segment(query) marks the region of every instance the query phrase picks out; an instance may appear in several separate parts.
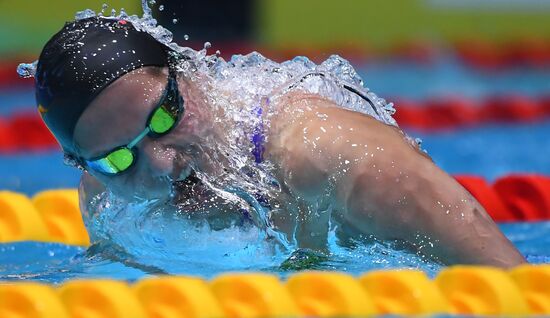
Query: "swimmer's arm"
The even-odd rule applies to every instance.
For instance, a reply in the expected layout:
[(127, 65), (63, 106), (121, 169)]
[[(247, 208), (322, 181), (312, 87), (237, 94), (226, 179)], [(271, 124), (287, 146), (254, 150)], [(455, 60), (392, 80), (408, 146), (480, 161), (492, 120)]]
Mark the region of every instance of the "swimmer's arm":
[(281, 173), (291, 188), (302, 197), (314, 202), (332, 182), (335, 189), (333, 195), (347, 222), (361, 232), (385, 240), (404, 240), (410, 242), (422, 253), (446, 263), (468, 263), (510, 267), (525, 261), (509, 240), (505, 237), (476, 200), (451, 177), (440, 169), (428, 158), (408, 143), (397, 129), (383, 124), (368, 116), (325, 105), (320, 101), (315, 108), (308, 106), (294, 122), (291, 117), (282, 120), (292, 121), (286, 128), (273, 136), (278, 136), (270, 145), (273, 156), (281, 163)]

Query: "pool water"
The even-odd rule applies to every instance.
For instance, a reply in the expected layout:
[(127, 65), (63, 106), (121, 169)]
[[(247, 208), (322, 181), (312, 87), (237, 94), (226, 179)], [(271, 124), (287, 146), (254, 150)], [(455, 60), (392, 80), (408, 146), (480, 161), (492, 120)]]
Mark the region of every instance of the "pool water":
[[(354, 247), (345, 248), (337, 245), (334, 237), (330, 242), (332, 254), (325, 257), (304, 251), (292, 254), (292, 261), (286, 261), (291, 255), (287, 252), (275, 250), (268, 246), (253, 243), (259, 234), (248, 230), (231, 229), (217, 233), (192, 233), (187, 241), (182, 239), (182, 254), (175, 258), (168, 254), (143, 251), (129, 254), (119, 247), (104, 242), (89, 249), (50, 243), (24, 242), (0, 245), (0, 280), (12, 280), (29, 279), (55, 283), (78, 277), (108, 277), (135, 281), (145, 275), (162, 273), (198, 275), (208, 277), (230, 270), (255, 270), (273, 272), (285, 277), (294, 270), (309, 268), (345, 271), (356, 274), (373, 269), (403, 267), (420, 268), (433, 276), (442, 266), (405, 251), (380, 243), (364, 244), (360, 242)], [(490, 181), (509, 173), (536, 173), (550, 175), (550, 120), (531, 124), (482, 125), (478, 127), (435, 133), (429, 133), (407, 130), (410, 135), (423, 139), (423, 146), (441, 168), (451, 174), (471, 174), (483, 176)], [(362, 69), (366, 85), (381, 97), (395, 96), (421, 100), (427, 97), (457, 95), (479, 98), (510, 92), (537, 97), (550, 91), (550, 73), (531, 69), (515, 69), (493, 73), (477, 72), (447, 58), (428, 67), (398, 63), (367, 64)], [(80, 171), (63, 166), (61, 152), (52, 151), (43, 153), (24, 153), (0, 156), (0, 187), (32, 195), (41, 190), (64, 187), (77, 187)], [(501, 224), (501, 228), (506, 235), (532, 263), (550, 262), (550, 222)], [(6, 116), (15, 111), (34, 110), (34, 99), (32, 89), (14, 89), (0, 92), (0, 116)], [(208, 246), (209, 240), (213, 242), (213, 247)], [(431, 87), (425, 83), (437, 83)], [(418, 81), (419, 77), (430, 80)], [(271, 253), (263, 253), (269, 248)]]
[[(88, 251), (84, 248), (52, 243), (28, 242), (4, 244), (0, 245), (0, 280), (6, 281), (27, 279), (51, 283), (58, 283), (75, 278), (109, 278), (135, 281), (146, 275), (166, 273), (192, 275), (208, 278), (230, 270), (252, 270), (278, 273), (282, 278), (299, 269), (315, 269), (344, 271), (355, 275), (374, 269), (403, 268), (420, 268), (433, 278), (442, 266), (422, 260), (417, 256), (379, 244), (360, 246), (353, 249), (339, 248), (337, 252), (325, 259), (309, 261), (299, 267), (285, 267), (274, 261), (271, 267), (252, 267), (247, 265), (253, 255), (231, 256), (220, 257), (218, 265), (211, 263), (207, 266), (186, 266), (186, 264), (164, 264), (175, 269), (162, 270), (157, 267), (134, 263), (130, 260), (121, 260), (122, 255), (117, 256), (115, 251), (98, 255)], [(499, 226), (505, 234), (526, 257), (530, 263), (550, 263), (550, 235), (550, 222), (539, 222), (537, 223), (519, 223), (503, 224)], [(227, 261), (241, 263), (241, 266), (229, 267), (223, 265)]]

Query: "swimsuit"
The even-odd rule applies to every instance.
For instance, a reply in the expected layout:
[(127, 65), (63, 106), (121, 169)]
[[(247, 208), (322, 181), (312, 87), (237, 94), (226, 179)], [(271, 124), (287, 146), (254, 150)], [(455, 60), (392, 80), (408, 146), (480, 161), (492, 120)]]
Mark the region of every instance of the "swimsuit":
[[(266, 139), (265, 135), (263, 119), (262, 120), (263, 109), (259, 103), (253, 114), (259, 119), (258, 124), (254, 128), (250, 140), (253, 145), (252, 154), (257, 164), (262, 163), (264, 159), (263, 157), (265, 150), (265, 146), (264, 144)], [(371, 98), (364, 94), (357, 88), (350, 84), (340, 81), (337, 82), (342, 88), (355, 94), (368, 103), (379, 117), (380, 113)], [(287, 88), (283, 92), (283, 94), (294, 88), (308, 78), (314, 76), (327, 77), (323, 72), (312, 72), (301, 76), (298, 80), (294, 80), (290, 85), (286, 83)], [(266, 99), (268, 103), (270, 99)]]

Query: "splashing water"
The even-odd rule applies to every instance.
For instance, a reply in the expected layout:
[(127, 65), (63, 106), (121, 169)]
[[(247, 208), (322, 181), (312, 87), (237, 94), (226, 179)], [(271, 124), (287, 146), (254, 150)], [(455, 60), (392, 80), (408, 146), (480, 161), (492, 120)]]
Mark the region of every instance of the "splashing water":
[(36, 69), (38, 62), (39, 61), (35, 61), (31, 63), (22, 63), (18, 65), (17, 70), (18, 75), (23, 78), (27, 78), (34, 77), (35, 73), (36, 73)]
[[(266, 269), (277, 268), (285, 259), (303, 261), (304, 254), (292, 254), (297, 245), (292, 233), (285, 233), (274, 225), (273, 220), (281, 217), (294, 218), (292, 207), (298, 205), (294, 199), (282, 196), (280, 187), (271, 172), (272, 167), (266, 162), (258, 164), (250, 154), (253, 149), (251, 142), (252, 132), (261, 124), (269, 125), (269, 120), (274, 111), (271, 107), (281, 96), (292, 91), (319, 95), (344, 108), (367, 114), (386, 124), (397, 126), (391, 115), (395, 112), (392, 105), (363, 86), (363, 82), (349, 62), (335, 54), (318, 65), (305, 57), (297, 57), (279, 64), (255, 52), (245, 55), (234, 55), (228, 62), (217, 54), (207, 55), (211, 44), (206, 42), (203, 49), (198, 51), (174, 44), (172, 33), (157, 23), (149, 6), (153, 1), (142, 0), (143, 16), (129, 15), (122, 8), (118, 14), (113, 8), (110, 18), (123, 19), (132, 23), (136, 29), (147, 32), (182, 58), (176, 67), (190, 83), (195, 83), (215, 109), (224, 110), (216, 122), (232, 121), (235, 128), (224, 135), (226, 143), (206, 144), (220, 155), (219, 164), (224, 166), (224, 173), (216, 176), (207, 175), (196, 172), (204, 187), (224, 202), (226, 213), (223, 220), (193, 218), (180, 207), (163, 202), (149, 201), (134, 204), (123, 201), (108, 192), (98, 195), (91, 200), (83, 216), (93, 242), (97, 242), (92, 250), (94, 255), (119, 255), (121, 259), (128, 259), (172, 273), (202, 271), (207, 267), (213, 271), (234, 270), (247, 268)], [(348, 249), (338, 246), (336, 235), (339, 226), (334, 222), (331, 226), (332, 239), (329, 244), (333, 255), (328, 262), (336, 262), (350, 253)], [(29, 64), (21, 63), (18, 68), (19, 76), (28, 77), (35, 75), (37, 62)], [(103, 7), (99, 15), (89, 9), (76, 13), (76, 20), (102, 15), (107, 8)], [(411, 256), (405, 263), (418, 264), (424, 261)], [(305, 252), (305, 260), (318, 259), (322, 263), (326, 259), (313, 257)], [(366, 248), (369, 256), (376, 252), (378, 248)], [(373, 101), (369, 104), (362, 95)], [(294, 268), (292, 264), (284, 263), (289, 268)], [(259, 109), (263, 111), (262, 116), (258, 116)]]

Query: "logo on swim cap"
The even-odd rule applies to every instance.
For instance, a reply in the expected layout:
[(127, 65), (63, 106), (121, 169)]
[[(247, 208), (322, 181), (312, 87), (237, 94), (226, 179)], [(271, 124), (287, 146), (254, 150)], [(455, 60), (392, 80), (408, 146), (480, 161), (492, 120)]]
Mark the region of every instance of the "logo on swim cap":
[(40, 114), (43, 114), (47, 112), (49, 110), (47, 109), (40, 104), (38, 106), (38, 112), (39, 110)]

